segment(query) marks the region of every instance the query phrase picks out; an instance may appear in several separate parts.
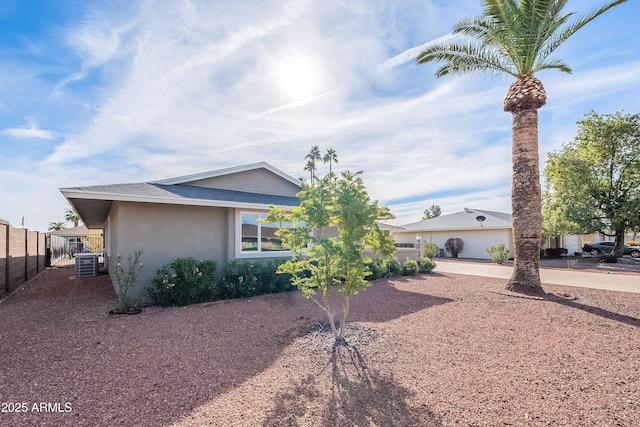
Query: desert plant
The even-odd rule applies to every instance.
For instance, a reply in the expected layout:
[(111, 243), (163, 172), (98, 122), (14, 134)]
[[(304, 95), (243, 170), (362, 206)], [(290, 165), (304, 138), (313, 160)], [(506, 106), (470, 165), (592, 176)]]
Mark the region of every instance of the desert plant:
[(491, 257), (494, 262), (498, 264), (502, 264), (508, 259), (509, 249), (503, 244), (498, 244), (500, 245), (490, 247), (487, 251)]
[(412, 276), (417, 274), (419, 269), (418, 264), (417, 262), (408, 258), (406, 258), (406, 259), (402, 265), (402, 275), (405, 276)]
[(418, 268), (418, 272), (421, 273), (432, 273), (432, 272), (436, 266), (436, 264), (431, 257), (423, 256), (417, 260)]
[(460, 238), (449, 238), (445, 243), (445, 247), (446, 251), (450, 253), (453, 258), (457, 258), (459, 254), (463, 251), (464, 245), (464, 241)]
[(113, 310), (114, 313), (125, 313), (131, 310), (135, 306), (128, 295), (130, 288), (137, 282), (140, 272), (143, 268), (143, 264), (140, 260), (141, 256), (141, 250), (127, 256), (126, 266), (123, 265), (121, 254), (116, 254), (115, 262), (112, 262), (110, 266), (110, 274), (117, 284), (117, 293), (116, 306)]
[(424, 245), (423, 256), (424, 256), (428, 258), (433, 258), (437, 255), (439, 251), (439, 246), (435, 243), (427, 243)]
[(219, 292), (216, 276), (217, 263), (213, 260), (200, 261), (190, 257), (176, 257), (169, 263), (164, 265), (157, 270), (151, 286), (147, 288), (147, 292), (154, 303), (163, 306), (181, 306), (208, 301), (218, 296)]

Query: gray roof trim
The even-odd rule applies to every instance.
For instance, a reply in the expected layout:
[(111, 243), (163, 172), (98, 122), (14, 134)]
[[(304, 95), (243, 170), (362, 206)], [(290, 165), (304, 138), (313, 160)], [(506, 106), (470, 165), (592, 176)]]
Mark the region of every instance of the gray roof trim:
[[(61, 188), (60, 190), (67, 199), (106, 200), (129, 202), (160, 203), (179, 205), (185, 205), (263, 209), (270, 205), (285, 207), (295, 207), (301, 203), (297, 197), (271, 195), (191, 186), (169, 186), (153, 184), (119, 184), (119, 190), (114, 189), (109, 191), (105, 188), (84, 187), (72, 188)], [(110, 187), (108, 186), (95, 186), (99, 187)]]
[(200, 173), (165, 179), (151, 182), (153, 184), (159, 184), (170, 185), (183, 184), (195, 181), (249, 171), (263, 168), (300, 187), (300, 181), (294, 178), (265, 162), (260, 162), (256, 163), (248, 164), (213, 171), (209, 171)]
[(67, 199), (81, 199), (122, 201), (156, 203), (200, 206), (251, 208), (264, 208), (272, 204), (283, 207), (294, 207), (299, 205), (299, 199), (294, 196), (287, 196), (271, 195), (230, 190), (200, 187), (185, 185), (177, 186), (146, 183), (133, 184), (102, 185), (83, 187), (63, 188), (59, 189)]

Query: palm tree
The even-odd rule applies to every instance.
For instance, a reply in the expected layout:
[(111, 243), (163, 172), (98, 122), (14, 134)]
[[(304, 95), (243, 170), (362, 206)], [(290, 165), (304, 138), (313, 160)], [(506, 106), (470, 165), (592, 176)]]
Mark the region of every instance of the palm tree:
[(50, 222), (48, 225), (48, 230), (50, 231), (54, 231), (63, 230), (64, 228), (65, 222)]
[(316, 173), (317, 169), (316, 165), (316, 161), (321, 161), (322, 157), (320, 153), (319, 146), (315, 145), (311, 147), (309, 153), (304, 158), (308, 160), (304, 170), (309, 171), (311, 176), (311, 185), (313, 185), (316, 177)]
[(333, 162), (338, 163), (338, 159), (336, 151), (332, 148), (328, 148), (326, 152), (322, 159), (324, 164), (325, 163), (329, 163), (329, 176), (332, 176), (332, 164)]
[(69, 222), (74, 224), (74, 227), (78, 227), (79, 222), (80, 218), (77, 212), (73, 209), (66, 209), (65, 214), (65, 222)]
[(541, 193), (539, 175), (538, 132), (538, 109), (546, 103), (546, 95), (543, 85), (533, 74), (545, 69), (556, 69), (570, 74), (571, 69), (561, 61), (549, 57), (558, 47), (583, 26), (611, 8), (628, 0), (613, 1), (569, 24), (568, 20), (574, 14), (562, 12), (569, 0), (484, 0), (484, 15), (459, 22), (454, 28), (453, 34), (466, 36), (466, 40), (433, 44), (417, 56), (418, 65), (440, 61), (445, 64), (435, 72), (436, 77), (477, 72), (512, 75), (516, 80), (511, 84), (504, 102), (504, 110), (512, 114), (512, 200), (514, 247), (514, 269), (506, 289), (522, 293), (543, 294), (539, 273), (539, 252), (541, 245)]

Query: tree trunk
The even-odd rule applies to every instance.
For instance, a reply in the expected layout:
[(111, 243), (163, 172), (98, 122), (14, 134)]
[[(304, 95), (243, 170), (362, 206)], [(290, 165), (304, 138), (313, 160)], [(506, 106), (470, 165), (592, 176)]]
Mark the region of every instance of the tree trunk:
[(538, 131), (538, 118), (537, 107), (527, 109), (512, 111), (512, 210), (514, 249), (514, 265), (512, 275), (506, 287), (508, 290), (528, 294), (544, 294), (541, 284), (539, 272), (540, 254), (542, 239), (542, 216), (541, 189), (539, 175)]
[(615, 247), (613, 253), (616, 257), (620, 258), (623, 257), (624, 253), (624, 245), (625, 229), (623, 228), (621, 229), (616, 229), (615, 232)]

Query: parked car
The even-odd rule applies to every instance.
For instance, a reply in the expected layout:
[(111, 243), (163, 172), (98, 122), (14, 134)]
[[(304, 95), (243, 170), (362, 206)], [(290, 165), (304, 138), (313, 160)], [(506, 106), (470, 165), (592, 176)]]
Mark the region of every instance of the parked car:
[[(609, 241), (601, 242), (586, 244), (583, 247), (583, 251), (591, 253), (593, 255), (597, 255), (603, 253), (608, 253), (612, 252), (615, 248), (615, 242)], [(623, 255), (630, 255), (635, 258), (640, 257), (640, 248), (630, 246), (624, 243), (623, 251)]]

